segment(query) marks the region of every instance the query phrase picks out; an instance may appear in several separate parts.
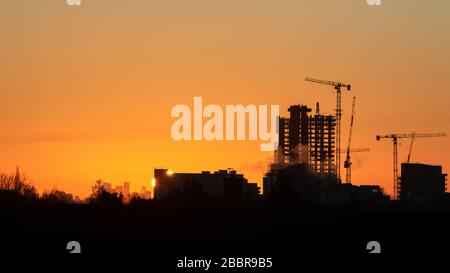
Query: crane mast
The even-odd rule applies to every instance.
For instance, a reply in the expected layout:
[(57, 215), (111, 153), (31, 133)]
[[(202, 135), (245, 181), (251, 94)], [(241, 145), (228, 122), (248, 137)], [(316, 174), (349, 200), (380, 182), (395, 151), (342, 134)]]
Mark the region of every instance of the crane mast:
[(349, 132), (348, 143), (347, 147), (346, 158), (344, 162), (344, 167), (346, 170), (346, 183), (351, 183), (351, 164), (352, 166), (350, 155), (350, 151), (352, 136), (352, 131), (354, 119), (355, 111), (355, 107), (356, 97), (353, 97), (352, 110), (351, 115), (351, 119)]
[[(370, 150), (370, 148), (351, 148), (350, 151), (350, 153), (365, 152), (369, 152)], [(338, 151), (341, 153), (347, 153), (347, 149), (345, 149), (343, 150)]]
[(405, 162), (409, 163), (410, 161), (412, 151), (413, 145), (415, 138), (415, 132), (413, 132), (413, 136), (411, 137), (410, 148), (409, 146), (409, 151), (407, 159), (407, 161)]

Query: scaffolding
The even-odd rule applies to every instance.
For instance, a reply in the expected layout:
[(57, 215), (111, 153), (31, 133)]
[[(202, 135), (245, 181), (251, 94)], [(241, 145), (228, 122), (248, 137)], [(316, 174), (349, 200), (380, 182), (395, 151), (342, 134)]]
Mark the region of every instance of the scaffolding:
[(335, 139), (336, 117), (329, 115), (324, 115), (316, 114), (316, 115), (309, 117), (308, 144), (310, 151), (308, 161), (311, 171), (322, 176), (330, 176), (335, 174)]
[(278, 140), (279, 145), (277, 150), (275, 150), (275, 162), (280, 164), (284, 164), (288, 163), (289, 153), (290, 149), (289, 148), (289, 118), (284, 118), (280, 117), (279, 120), (279, 142)]
[(279, 146), (275, 153), (275, 163), (280, 164), (307, 164), (312, 172), (324, 176), (330, 176), (336, 174), (335, 158), (336, 117), (331, 115), (321, 115), (317, 113), (313, 116), (308, 115), (311, 109), (304, 105), (294, 105), (289, 107), (290, 118), (279, 117)]

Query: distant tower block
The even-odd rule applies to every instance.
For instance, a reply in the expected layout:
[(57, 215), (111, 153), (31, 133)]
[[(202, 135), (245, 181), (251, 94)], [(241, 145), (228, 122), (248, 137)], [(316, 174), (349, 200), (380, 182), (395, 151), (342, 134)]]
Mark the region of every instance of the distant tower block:
[(123, 193), (125, 197), (129, 197), (130, 195), (130, 183), (128, 182), (124, 182), (123, 191)]

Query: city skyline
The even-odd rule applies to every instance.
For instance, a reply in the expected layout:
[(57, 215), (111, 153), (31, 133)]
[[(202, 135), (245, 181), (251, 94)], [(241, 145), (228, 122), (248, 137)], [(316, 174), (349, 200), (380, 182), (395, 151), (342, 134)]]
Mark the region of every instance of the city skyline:
[[(198, 172), (232, 167), (262, 187), (263, 167), (273, 159), (273, 153), (260, 151), (258, 142), (244, 141), (218, 142), (175, 142), (169, 134), (174, 119), (170, 115), (171, 108), (178, 104), (191, 104), (194, 96), (203, 96), (205, 104), (252, 104), (280, 104), (280, 116), (286, 116), (289, 105), (303, 104), (313, 108), (320, 101), (321, 113), (334, 115), (335, 95), (329, 87), (305, 83), (305, 76), (352, 83), (352, 91), (343, 93), (342, 147), (346, 146), (352, 98), (357, 97), (356, 112), (352, 147), (370, 147), (370, 152), (353, 154), (352, 182), (357, 185), (381, 185), (389, 195), (392, 191), (392, 145), (389, 141), (377, 142), (375, 136), (394, 133), (429, 133), (450, 132), (448, 104), (450, 100), (448, 73), (450, 69), (450, 34), (448, 12), (450, 3), (414, 1), (384, 1), (381, 7), (370, 7), (363, 1), (284, 1), (276, 3), (269, 1), (200, 1), (196, 6), (182, 1), (136, 1), (125, 4), (119, 1), (100, 2), (84, 1), (81, 7), (71, 8), (63, 1), (5, 1), (0, 12), (1, 30), (6, 34), (0, 36), (0, 55), (3, 61), (0, 76), (0, 172), (12, 173), (18, 165), (41, 192), (55, 187), (82, 197), (89, 196), (91, 185), (98, 179), (108, 180), (114, 184), (130, 181), (137, 191), (143, 186), (150, 188), (154, 168), (163, 167), (179, 172)], [(416, 140), (411, 161), (441, 166), (448, 174), (450, 138)], [(399, 147), (399, 163), (406, 161), (410, 141), (404, 140)]]

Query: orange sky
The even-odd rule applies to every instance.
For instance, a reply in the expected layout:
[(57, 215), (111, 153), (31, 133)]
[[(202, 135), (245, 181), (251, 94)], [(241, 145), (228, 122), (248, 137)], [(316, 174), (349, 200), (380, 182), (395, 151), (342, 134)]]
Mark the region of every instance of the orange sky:
[[(259, 142), (176, 142), (171, 139), (170, 128), (174, 119), (170, 117), (170, 108), (179, 103), (192, 105), (194, 96), (203, 96), (204, 104), (279, 104), (284, 116), (290, 104), (306, 104), (314, 108), (316, 101), (321, 102), (321, 112), (333, 114), (335, 106), (335, 96), (329, 87), (305, 82), (304, 77), (349, 81), (353, 86), (351, 93), (343, 95), (343, 145), (347, 138), (352, 95), (357, 97), (353, 147), (370, 147), (370, 153), (353, 154), (353, 183), (358, 184), (381, 184), (390, 194), (392, 177), (392, 145), (388, 140), (377, 142), (374, 135), (397, 132), (402, 133), (450, 132), (450, 113), (447, 109), (450, 98), (450, 16), (450, 1), (383, 0), (382, 7), (369, 7), (364, 0), (340, 1), (310, 0), (162, 0), (158, 1), (142, 0), (82, 0), (82, 7), (68, 7), (64, 0), (5, 0), (0, 5), (0, 172), (13, 172), (17, 164), (41, 191), (55, 187), (85, 197), (96, 179), (107, 179), (115, 185), (129, 180), (134, 191), (150, 184), (154, 167), (165, 167), (181, 172), (224, 169), (231, 166), (244, 173), (252, 181), (261, 183), (262, 173), (259, 167), (273, 154), (259, 151)], [(412, 161), (443, 165), (448, 173), (450, 137), (420, 140), (415, 143)], [(409, 142), (405, 141), (400, 147), (399, 162), (406, 159)]]

